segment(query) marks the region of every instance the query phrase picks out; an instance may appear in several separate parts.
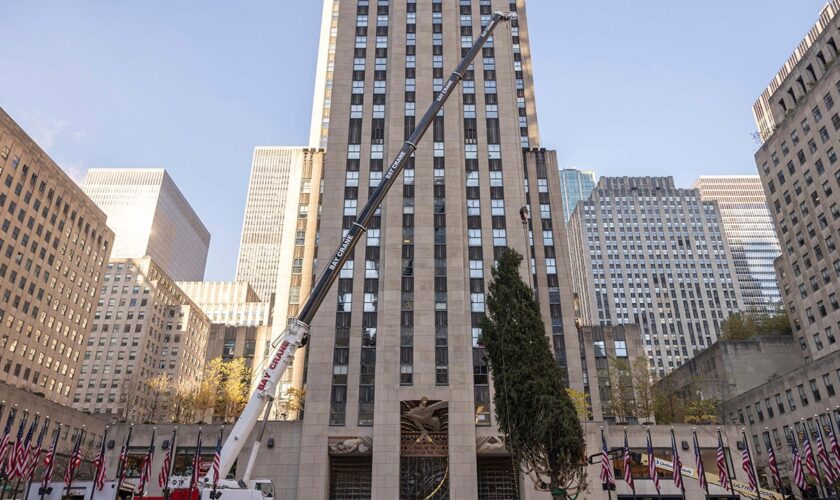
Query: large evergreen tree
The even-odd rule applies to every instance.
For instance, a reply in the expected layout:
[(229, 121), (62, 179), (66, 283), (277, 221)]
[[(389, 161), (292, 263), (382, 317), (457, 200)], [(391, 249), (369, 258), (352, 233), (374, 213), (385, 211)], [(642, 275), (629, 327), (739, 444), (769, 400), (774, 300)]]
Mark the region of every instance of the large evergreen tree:
[(495, 411), (500, 430), (505, 435), (507, 447), (522, 470), (529, 475), (538, 488), (551, 490), (555, 498), (573, 498), (585, 489), (585, 467), (586, 453), (584, 436), (574, 405), (565, 389), (561, 370), (554, 359), (534, 295), (530, 288), (520, 277), (519, 268), (523, 258), (515, 251), (508, 248), (501, 256), (493, 272), (487, 300), (487, 315), (482, 322), (482, 338), (493, 377)]

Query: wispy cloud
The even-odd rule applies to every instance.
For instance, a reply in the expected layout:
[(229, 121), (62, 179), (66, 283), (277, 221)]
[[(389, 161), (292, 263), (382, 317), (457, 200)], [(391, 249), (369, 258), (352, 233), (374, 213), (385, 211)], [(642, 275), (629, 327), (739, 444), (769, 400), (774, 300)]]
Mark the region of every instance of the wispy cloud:
[(55, 145), (57, 140), (63, 137), (69, 137), (76, 143), (82, 143), (87, 137), (87, 130), (74, 128), (71, 121), (37, 112), (35, 113), (22, 113), (22, 123), (23, 127), (32, 138), (44, 149), (50, 149)]
[(82, 159), (75, 161), (57, 161), (58, 164), (65, 172), (69, 176), (79, 185), (82, 185), (88, 168)]

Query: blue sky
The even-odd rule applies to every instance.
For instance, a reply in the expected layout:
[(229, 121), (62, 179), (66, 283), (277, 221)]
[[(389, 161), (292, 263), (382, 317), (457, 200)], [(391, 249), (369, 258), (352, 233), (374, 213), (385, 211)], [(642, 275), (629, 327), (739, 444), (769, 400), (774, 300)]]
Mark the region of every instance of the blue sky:
[[(79, 180), (90, 167), (165, 167), (213, 234), (206, 279), (233, 279), (252, 152), (254, 145), (305, 145), (307, 141), (321, 8), (320, 0), (227, 2), (219, 1), (148, 2), (57, 1), (5, 2), (2, 11), (4, 43), (0, 43), (0, 103), (61, 166)], [(592, 169), (599, 175), (674, 175), (679, 185), (687, 185), (700, 174), (754, 173), (751, 105), (816, 19), (824, 0), (707, 0), (703, 2), (664, 0), (622, 0), (582, 1), (530, 0), (528, 7), (542, 145), (558, 150), (561, 165)]]

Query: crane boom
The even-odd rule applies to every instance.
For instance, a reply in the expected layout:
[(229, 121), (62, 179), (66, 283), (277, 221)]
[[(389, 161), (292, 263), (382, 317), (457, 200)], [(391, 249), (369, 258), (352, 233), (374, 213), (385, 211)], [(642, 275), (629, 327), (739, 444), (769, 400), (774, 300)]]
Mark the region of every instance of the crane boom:
[(254, 427), (265, 405), (274, 395), (275, 387), (298, 347), (306, 343), (309, 335), (310, 325), (316, 313), (362, 235), (367, 229), (368, 224), (402, 170), (416, 149), (419, 142), (477, 55), (500, 23), (515, 18), (517, 14), (496, 11), (473, 45), (454, 70), (386, 171), (380, 184), (374, 191), (352, 225), (315, 285), (296, 319), (289, 325), (263, 373), (257, 386), (223, 446), (220, 456), (220, 477), (225, 478)]

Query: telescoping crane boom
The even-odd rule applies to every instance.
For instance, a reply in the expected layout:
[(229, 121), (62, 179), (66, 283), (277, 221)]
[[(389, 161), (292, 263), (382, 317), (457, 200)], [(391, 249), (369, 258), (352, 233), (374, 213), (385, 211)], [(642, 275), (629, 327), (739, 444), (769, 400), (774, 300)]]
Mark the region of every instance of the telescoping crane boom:
[(274, 395), (276, 385), (298, 347), (305, 344), (309, 335), (311, 322), (352, 251), (367, 228), (368, 224), (414, 151), (435, 117), (439, 112), (497, 26), (502, 22), (515, 18), (516, 14), (496, 11), (472, 47), (462, 59), (429, 107), (386, 171), (380, 184), (372, 194), (352, 225), (315, 285), (309, 297), (301, 308), (298, 316), (287, 329), (266, 367), (258, 384), (222, 448), (220, 456), (220, 477), (225, 478), (253, 429), (265, 405)]

